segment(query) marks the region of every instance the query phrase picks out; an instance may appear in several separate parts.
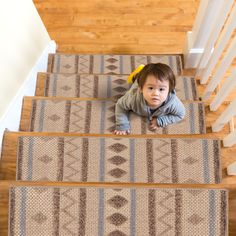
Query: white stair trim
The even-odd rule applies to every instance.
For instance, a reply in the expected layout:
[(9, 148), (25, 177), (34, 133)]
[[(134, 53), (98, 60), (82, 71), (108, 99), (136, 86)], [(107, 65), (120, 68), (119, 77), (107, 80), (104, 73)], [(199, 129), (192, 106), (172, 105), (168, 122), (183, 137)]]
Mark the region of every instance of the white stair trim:
[(47, 68), (48, 58), (48, 54), (51, 53), (55, 53), (56, 51), (56, 45), (55, 41), (51, 40), (50, 42), (43, 51), (40, 57), (34, 66), (31, 70), (29, 74), (15, 96), (12, 100), (7, 110), (4, 114), (0, 120), (0, 154), (2, 151), (2, 145), (3, 135), (5, 130), (16, 131), (20, 130), (19, 129), (22, 106), (23, 97), (26, 96), (34, 96), (35, 92), (36, 84), (37, 73), (40, 72), (46, 72)]

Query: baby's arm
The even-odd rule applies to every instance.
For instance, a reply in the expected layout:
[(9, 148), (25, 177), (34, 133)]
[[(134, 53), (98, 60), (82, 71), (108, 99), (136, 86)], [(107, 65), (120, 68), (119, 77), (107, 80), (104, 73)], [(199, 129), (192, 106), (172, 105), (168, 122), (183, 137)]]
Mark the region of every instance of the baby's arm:
[(155, 131), (159, 126), (157, 123), (157, 117), (153, 117), (149, 124), (149, 127), (148, 127), (150, 131)]
[(180, 121), (184, 118), (185, 114), (185, 108), (182, 102), (177, 98), (175, 103), (171, 105), (167, 113), (168, 114), (164, 114), (157, 117), (157, 122), (158, 126), (163, 127), (164, 127), (170, 124), (176, 123)]
[(113, 133), (119, 135), (125, 135), (130, 133), (129, 115), (130, 107), (130, 101), (129, 96), (130, 95), (126, 94), (118, 100), (116, 104), (115, 112), (116, 120), (116, 128)]

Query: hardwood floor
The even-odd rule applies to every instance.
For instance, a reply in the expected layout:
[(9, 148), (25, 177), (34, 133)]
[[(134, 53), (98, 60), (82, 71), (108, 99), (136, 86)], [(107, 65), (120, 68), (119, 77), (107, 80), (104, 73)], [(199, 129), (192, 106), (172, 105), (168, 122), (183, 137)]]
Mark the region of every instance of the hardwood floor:
[[(81, 53), (140, 54), (168, 54), (183, 53), (186, 32), (192, 29), (194, 20), (200, 0), (112, 0), (82, 0), (78, 1), (70, 0), (33, 0), (45, 25), (51, 37), (58, 45), (58, 52), (73, 53)], [(6, 133), (3, 154), (0, 165), (0, 236), (8, 235), (7, 231), (8, 221), (8, 190), (10, 185), (48, 185), (52, 186), (56, 183), (37, 182), (39, 183), (14, 182), (16, 171), (16, 139), (19, 134), (15, 133), (11, 134)], [(229, 189), (229, 236), (236, 235), (236, 176), (226, 176), (226, 167), (231, 163), (236, 161), (236, 144), (231, 148), (222, 148), (221, 152), (222, 160), (221, 166), (223, 179), (222, 184), (216, 185), (189, 185), (189, 187), (198, 187), (225, 188)], [(207, 137), (214, 137), (222, 139), (229, 132), (229, 127), (225, 126), (221, 132), (217, 133), (211, 133), (210, 125), (224, 109), (226, 104), (222, 105), (216, 113), (210, 112), (208, 108), (209, 102), (206, 102), (206, 113)], [(62, 186), (68, 185), (79, 186), (97, 185), (93, 183), (80, 184), (82, 183), (61, 183)], [(204, 87), (198, 84), (198, 88), (199, 94), (202, 94)], [(171, 185), (149, 185), (152, 186), (171, 187)], [(185, 71), (185, 74), (193, 75), (193, 71)], [(23, 115), (27, 115), (27, 107)], [(175, 187), (183, 187), (183, 185), (175, 185)], [(137, 187), (142, 187), (142, 185), (137, 185)]]
[(55, 0), (33, 0), (43, 21), (47, 28), (52, 39), (56, 41), (58, 45), (58, 52), (87, 53), (104, 53), (117, 54), (121, 53), (132, 54), (155, 54), (160, 53), (164, 54), (183, 53), (183, 47), (187, 30), (191, 30), (200, 0), (129, 0), (82, 0), (78, 1), (70, 0), (65, 0), (61, 1)]

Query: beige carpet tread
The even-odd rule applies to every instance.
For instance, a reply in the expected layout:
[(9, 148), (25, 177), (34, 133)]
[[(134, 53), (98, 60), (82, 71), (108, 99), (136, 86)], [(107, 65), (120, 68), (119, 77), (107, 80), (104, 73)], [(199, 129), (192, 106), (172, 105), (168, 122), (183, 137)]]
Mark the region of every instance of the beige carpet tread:
[(70, 73), (74, 74), (78, 73), (97, 74), (129, 74), (137, 67), (141, 64), (155, 63), (159, 62), (167, 64), (172, 68), (173, 72), (177, 75), (181, 74), (182, 70), (182, 64), (180, 55), (103, 55), (81, 54), (61, 54), (50, 54), (48, 62), (48, 68), (47, 72), (58, 73)]
[[(31, 97), (25, 99), (23, 113), (21, 123), (21, 131), (52, 132), (99, 133), (101, 134), (106, 133), (111, 133), (115, 127), (115, 118), (114, 114), (115, 106), (115, 102), (110, 100), (100, 100), (68, 99), (53, 99), (29, 98)], [(155, 133), (166, 134), (197, 134), (205, 133), (204, 110), (204, 105), (200, 102), (191, 102), (185, 101), (184, 104), (186, 108), (186, 116), (181, 122), (170, 125), (164, 128), (159, 128)], [(132, 113), (130, 115), (131, 130), (132, 134), (151, 134), (154, 133), (148, 130), (148, 125), (147, 118), (143, 118)]]
[(57, 181), (80, 182), (127, 182), (150, 183), (187, 183), (191, 184), (200, 183), (219, 183), (221, 180), (220, 155), (220, 144), (219, 140), (207, 139), (142, 138), (125, 138), (83, 137), (77, 137), (49, 136), (45, 137), (35, 136), (18, 136), (17, 159), (17, 180), (32, 181)]
[[(96, 98), (109, 98), (111, 97), (116, 99), (122, 96), (128, 90), (130, 86), (127, 82), (127, 75), (103, 75), (81, 74), (58, 74), (48, 73), (44, 74), (40, 73), (38, 76), (38, 87), (36, 90), (36, 96), (65, 97), (73, 97)], [(178, 97), (182, 100), (198, 100), (196, 88), (196, 83), (194, 77), (178, 76), (176, 80), (176, 92)]]
[(9, 220), (9, 231), (11, 236), (26, 235), (60, 235), (79, 235), (120, 235), (124, 236), (133, 235), (143, 235), (145, 231), (150, 235), (191, 235), (195, 236), (202, 235), (228, 235), (228, 191), (223, 189), (195, 189), (133, 188), (104, 188), (90, 187), (86, 188), (70, 187), (11, 187), (9, 199), (10, 206)]

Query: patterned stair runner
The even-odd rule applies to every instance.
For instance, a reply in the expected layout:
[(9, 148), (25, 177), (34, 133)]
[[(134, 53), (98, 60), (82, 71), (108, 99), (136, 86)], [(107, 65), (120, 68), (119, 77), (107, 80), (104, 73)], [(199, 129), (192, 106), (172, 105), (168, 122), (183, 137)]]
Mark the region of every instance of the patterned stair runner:
[(11, 236), (26, 235), (80, 235), (78, 236), (93, 235), (125, 236), (134, 235), (140, 236), (147, 235), (189, 235), (194, 236), (205, 235), (224, 236), (228, 235), (227, 214), (227, 210), (228, 204), (227, 199), (228, 191), (221, 189), (183, 189), (161, 188), (118, 188), (114, 189), (108, 188), (102, 188), (54, 187), (12, 187), (10, 190), (10, 214), (9, 231)]
[[(52, 132), (67, 132), (90, 133), (111, 133), (115, 127), (115, 118), (114, 114), (115, 106), (115, 102), (106, 100), (71, 100), (49, 99), (32, 99), (31, 109), (31, 119), (29, 123), (28, 129), (22, 131)], [(186, 114), (184, 119), (178, 123), (170, 125), (164, 128), (159, 128), (155, 133), (174, 134), (185, 134), (190, 133), (192, 134), (205, 133), (204, 112), (204, 105), (200, 102), (184, 102), (186, 109)], [(151, 134), (154, 133), (148, 130), (148, 125), (147, 118), (138, 116), (131, 112), (130, 116), (131, 130), (132, 134)]]
[(32, 181), (61, 181), (84, 182), (131, 182), (154, 183), (219, 183), (221, 179), (220, 156), (219, 157), (220, 144), (219, 140), (209, 139), (169, 138), (129, 138), (93, 137), (89, 136), (85, 137), (27, 136), (20, 136), (18, 140), (17, 180)]
[(173, 72), (177, 75), (181, 74), (182, 70), (181, 56), (179, 55), (143, 55), (87, 55), (65, 54), (51, 54), (49, 57), (48, 72), (57, 73), (69, 73), (102, 74), (129, 74), (137, 67), (141, 64), (155, 63), (159, 62), (167, 64), (172, 68)]
[[(120, 97), (128, 90), (130, 85), (126, 83), (127, 79), (127, 75), (97, 75), (85, 74), (81, 75), (77, 74), (49, 74), (45, 74), (44, 87), (44, 93), (38, 95), (41, 96), (51, 96), (72, 97), (95, 98), (108, 98), (112, 97), (116, 99)], [(176, 81), (177, 81), (176, 91), (178, 96), (181, 100), (198, 100), (195, 81), (194, 77), (189, 77), (179, 76)]]
[[(119, 182), (123, 186), (127, 183), (144, 183), (213, 184), (221, 182), (220, 151), (220, 141), (215, 139), (183, 138), (158, 138), (158, 135), (145, 137), (124, 136), (90, 136), (89, 133), (102, 134), (109, 134), (115, 129), (115, 118), (114, 114), (115, 104), (114, 100), (123, 94), (127, 89), (126, 77), (140, 64), (161, 62), (170, 65), (176, 75), (180, 75), (182, 71), (181, 55), (96, 55), (50, 54), (48, 65), (48, 73), (45, 78), (43, 96), (62, 96), (68, 98), (28, 98), (27, 103), (24, 108), (30, 110), (30, 119), (25, 112), (20, 123), (23, 131), (70, 133), (84, 133), (88, 135), (80, 136), (70, 136), (66, 135), (50, 136), (35, 135), (18, 137), (17, 164), (17, 180), (30, 181), (101, 182)], [(117, 187), (112, 188), (92, 187), (35, 187), (11, 187), (9, 197), (9, 235), (13, 236), (24, 235), (97, 235), (101, 236), (156, 235), (209, 235), (224, 236), (228, 235), (228, 192), (223, 189), (189, 188), (165, 188)], [(204, 104), (198, 100), (194, 78), (179, 76), (177, 80), (177, 94), (184, 102), (186, 109), (186, 115), (183, 121), (158, 130), (154, 133), (148, 130), (148, 124), (147, 119), (130, 113), (131, 134), (205, 134), (205, 123)], [(113, 98), (113, 100), (96, 100), (96, 98)], [(81, 97), (86, 99), (75, 99)]]

